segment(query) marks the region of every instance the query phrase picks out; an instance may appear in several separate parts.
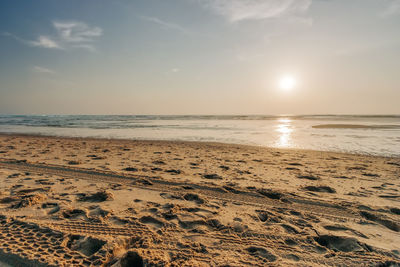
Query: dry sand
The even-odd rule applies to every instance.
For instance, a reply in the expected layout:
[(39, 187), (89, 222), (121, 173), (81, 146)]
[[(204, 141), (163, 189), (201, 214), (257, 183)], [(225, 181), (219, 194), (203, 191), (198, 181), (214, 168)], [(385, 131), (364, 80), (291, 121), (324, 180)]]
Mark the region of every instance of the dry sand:
[(302, 150), (282, 150), (249, 146), (208, 143), (115, 140), (47, 137), (14, 135), (0, 135), (0, 265), (20, 266), (139, 266), (143, 264), (150, 266), (313, 266), (398, 266), (400, 257), (400, 159)]

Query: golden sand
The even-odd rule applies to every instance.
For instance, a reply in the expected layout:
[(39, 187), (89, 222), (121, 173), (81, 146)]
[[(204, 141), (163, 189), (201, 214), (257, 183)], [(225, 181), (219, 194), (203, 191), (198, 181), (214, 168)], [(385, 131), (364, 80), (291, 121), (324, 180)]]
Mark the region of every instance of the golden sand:
[(338, 153), (298, 150), (286, 150), (248, 146), (211, 143), (64, 138), (12, 135), (0, 135), (0, 264), (44, 266), (162, 266), (352, 266), (399, 263), (400, 239), (400, 159)]

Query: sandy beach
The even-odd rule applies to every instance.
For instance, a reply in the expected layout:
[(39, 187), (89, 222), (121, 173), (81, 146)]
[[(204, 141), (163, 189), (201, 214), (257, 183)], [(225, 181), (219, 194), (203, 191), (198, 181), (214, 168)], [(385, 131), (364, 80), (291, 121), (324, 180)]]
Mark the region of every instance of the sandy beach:
[(0, 267), (136, 267), (198, 267), (295, 266), (306, 267), (337, 266), (400, 267), (400, 0), (364, 0), (360, 1), (300, 0), (74, 1), (34, 0), (18, 1), (2, 0), (0, 6)]
[(0, 135), (0, 265), (11, 266), (253, 266), (398, 266), (400, 261), (400, 158), (393, 158), (350, 154), (211, 143), (167, 141), (141, 141), (13, 135)]

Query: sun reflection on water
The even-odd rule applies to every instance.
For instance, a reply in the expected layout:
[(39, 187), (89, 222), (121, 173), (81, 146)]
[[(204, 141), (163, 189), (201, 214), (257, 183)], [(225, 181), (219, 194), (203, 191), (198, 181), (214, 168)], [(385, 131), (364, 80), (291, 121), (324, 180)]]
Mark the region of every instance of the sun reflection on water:
[(291, 123), (292, 123), (292, 120), (288, 118), (282, 118), (278, 120), (278, 124), (276, 128), (277, 133), (278, 131), (279, 138), (276, 143), (277, 146), (280, 147), (289, 147), (291, 144), (291, 134), (293, 131)]

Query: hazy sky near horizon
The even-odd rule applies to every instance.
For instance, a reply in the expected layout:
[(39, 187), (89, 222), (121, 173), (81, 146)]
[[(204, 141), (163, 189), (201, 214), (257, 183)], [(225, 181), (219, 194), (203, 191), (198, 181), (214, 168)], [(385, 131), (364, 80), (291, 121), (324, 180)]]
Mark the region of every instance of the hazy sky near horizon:
[[(23, 1), (1, 0), (0, 5), (0, 114), (327, 114), (400, 114), (400, 0), (140, 0), (31, 0)], [(280, 78), (288, 74), (297, 81), (292, 91), (282, 90), (278, 85)]]

